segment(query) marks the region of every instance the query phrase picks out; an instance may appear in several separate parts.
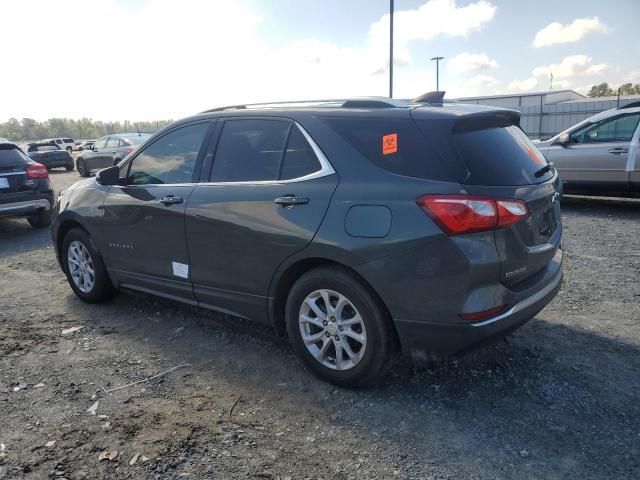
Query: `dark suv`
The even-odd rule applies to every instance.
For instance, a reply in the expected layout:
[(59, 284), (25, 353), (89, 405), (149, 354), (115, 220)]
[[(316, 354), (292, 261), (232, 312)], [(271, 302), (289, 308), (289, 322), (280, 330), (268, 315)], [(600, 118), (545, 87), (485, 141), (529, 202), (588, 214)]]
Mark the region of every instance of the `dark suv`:
[(54, 197), (52, 185), (48, 177), (48, 171), (47, 167), (32, 160), (15, 144), (7, 142), (0, 142), (0, 217), (25, 217), (33, 228), (44, 228), (51, 225), (52, 213), (54, 202)]
[(483, 341), (503, 336), (532, 318), (557, 294), (562, 276), (561, 230), (557, 174), (519, 128), (519, 112), (471, 105), (431, 105), (372, 98), (368, 99), (229, 107), (212, 110), (175, 123), (159, 131), (119, 165), (104, 170), (62, 193), (57, 203), (59, 212), (52, 229), (59, 261), (74, 292), (86, 302), (102, 302), (120, 289), (136, 290), (263, 322), (287, 332), (297, 354), (319, 377), (343, 386), (368, 385), (389, 369), (396, 348), (421, 355), (444, 355), (460, 352)]

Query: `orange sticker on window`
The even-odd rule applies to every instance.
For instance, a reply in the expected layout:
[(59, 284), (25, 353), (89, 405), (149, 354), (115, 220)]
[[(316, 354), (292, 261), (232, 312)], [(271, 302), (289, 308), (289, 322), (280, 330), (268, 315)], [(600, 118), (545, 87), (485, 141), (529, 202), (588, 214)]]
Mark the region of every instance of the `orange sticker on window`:
[(382, 139), (382, 151), (383, 155), (386, 155), (396, 153), (398, 150), (398, 136), (397, 132), (392, 134), (384, 135)]

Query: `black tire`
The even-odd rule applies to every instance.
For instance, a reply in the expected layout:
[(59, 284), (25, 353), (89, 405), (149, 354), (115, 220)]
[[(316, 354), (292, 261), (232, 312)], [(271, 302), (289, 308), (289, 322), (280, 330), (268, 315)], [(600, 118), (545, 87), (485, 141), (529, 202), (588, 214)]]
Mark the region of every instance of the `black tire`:
[(73, 164), (69, 165), (66, 165), (65, 167), (66, 171), (70, 171), (74, 170), (74, 168)]
[[(394, 340), (393, 330), (385, 308), (375, 293), (354, 274), (346, 269), (335, 267), (321, 267), (308, 272), (299, 278), (290, 291), (285, 308), (286, 325), (288, 334), (294, 350), (307, 367), (323, 380), (342, 387), (362, 387), (374, 384), (390, 369), (393, 360)], [(310, 293), (323, 289), (327, 289), (345, 296), (358, 312), (363, 321), (366, 338), (365, 350), (359, 362), (345, 370), (333, 369), (318, 361), (307, 348), (302, 338), (299, 323), (300, 311), (304, 301)]]
[(76, 163), (76, 168), (81, 177), (88, 177), (89, 175), (89, 171), (87, 168), (85, 160), (81, 158), (79, 158)]
[(46, 228), (50, 226), (52, 222), (52, 210), (42, 210), (27, 218), (28, 221), (31, 226), (38, 229), (42, 228)]
[[(97, 303), (105, 301), (113, 297), (118, 292), (112, 284), (105, 267), (102, 259), (94, 243), (86, 232), (79, 228), (73, 228), (65, 236), (62, 243), (61, 257), (65, 274), (70, 285), (75, 294), (82, 300), (88, 303)], [(68, 256), (70, 247), (73, 242), (78, 242), (84, 246), (88, 252), (93, 263), (94, 275), (94, 282), (92, 288), (88, 291), (83, 291), (77, 286), (72, 277), (70, 272)]]

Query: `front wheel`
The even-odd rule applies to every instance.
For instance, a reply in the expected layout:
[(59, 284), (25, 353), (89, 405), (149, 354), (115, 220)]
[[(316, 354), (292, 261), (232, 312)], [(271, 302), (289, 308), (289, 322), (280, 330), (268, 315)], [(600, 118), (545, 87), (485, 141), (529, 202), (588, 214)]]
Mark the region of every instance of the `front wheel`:
[(69, 231), (64, 238), (61, 255), (66, 276), (70, 285), (74, 292), (79, 298), (88, 303), (98, 303), (113, 297), (116, 291), (111, 282), (101, 257), (88, 234), (83, 230), (76, 228)]
[(343, 387), (359, 387), (371, 385), (381, 378), (391, 366), (393, 349), (393, 337), (392, 328), (384, 307), (373, 291), (352, 273), (344, 269), (323, 267), (308, 272), (295, 283), (288, 296), (286, 307), (286, 322), (288, 334), (294, 350), (309, 369), (322, 379)]

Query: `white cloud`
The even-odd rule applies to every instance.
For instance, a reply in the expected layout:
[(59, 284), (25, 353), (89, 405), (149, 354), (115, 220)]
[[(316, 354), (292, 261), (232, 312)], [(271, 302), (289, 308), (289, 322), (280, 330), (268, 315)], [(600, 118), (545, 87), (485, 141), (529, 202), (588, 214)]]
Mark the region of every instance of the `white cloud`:
[(523, 92), (530, 91), (534, 89), (538, 86), (538, 81), (535, 77), (531, 77), (524, 80), (513, 80), (508, 84), (507, 89), (512, 92)]
[[(411, 59), (408, 47), (411, 42), (418, 40), (428, 40), (439, 35), (454, 37), (466, 37), (471, 33), (478, 30), (495, 16), (496, 7), (487, 1), (481, 0), (458, 8), (455, 0), (429, 0), (416, 9), (396, 11), (394, 15), (394, 57), (408, 63)], [(369, 28), (369, 37), (371, 46), (375, 49), (383, 51), (388, 48), (389, 20), (390, 15), (386, 14)]]
[(579, 76), (584, 76), (597, 75), (605, 71), (608, 66), (606, 63), (594, 64), (592, 58), (586, 55), (574, 55), (565, 57), (559, 64), (551, 64), (534, 68), (532, 74), (536, 77), (548, 77), (552, 72), (555, 79), (564, 79)]
[(484, 53), (478, 54), (463, 52), (451, 58), (447, 63), (447, 68), (453, 72), (458, 73), (494, 68), (497, 68), (498, 65), (496, 61), (491, 59)]
[[(15, 45), (2, 51), (4, 65), (20, 65), (15, 75), (0, 76), (0, 122), (11, 116), (41, 119), (58, 116), (77, 118), (84, 116), (104, 120), (134, 120), (176, 118), (217, 106), (247, 102), (364, 95), (386, 95), (388, 87), (386, 76), (373, 74), (388, 67), (388, 14), (371, 25), (368, 35), (359, 46), (346, 48), (330, 42), (306, 38), (275, 45), (263, 34), (264, 20), (249, 0), (204, 1), (198, 0), (149, 0), (128, 6), (121, 0), (21, 0), (2, 3), (2, 18), (29, 19), (29, 30), (25, 35), (24, 22), (4, 22), (0, 32), (0, 45)], [(442, 36), (465, 36), (479, 29), (493, 18), (496, 7), (484, 0), (458, 7), (455, 0), (426, 0), (418, 9), (396, 11), (396, 62), (400, 65), (410, 62), (409, 47), (411, 42)], [(434, 78), (423, 63), (423, 68), (408, 70), (394, 79), (396, 97), (410, 97), (427, 91)], [(51, 57), (49, 52), (57, 52), (53, 75), (34, 75), (33, 62)], [(45, 35), (53, 25), (74, 25), (70, 28), (57, 28), (54, 35)]]
[(557, 22), (551, 23), (536, 33), (533, 44), (536, 47), (542, 47), (557, 44), (575, 42), (581, 40), (588, 32), (606, 32), (607, 28), (605, 24), (601, 22), (597, 17), (590, 18), (579, 18), (568, 24), (564, 25)]

